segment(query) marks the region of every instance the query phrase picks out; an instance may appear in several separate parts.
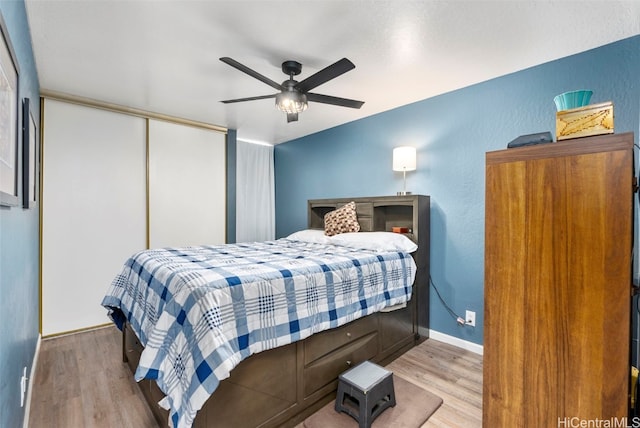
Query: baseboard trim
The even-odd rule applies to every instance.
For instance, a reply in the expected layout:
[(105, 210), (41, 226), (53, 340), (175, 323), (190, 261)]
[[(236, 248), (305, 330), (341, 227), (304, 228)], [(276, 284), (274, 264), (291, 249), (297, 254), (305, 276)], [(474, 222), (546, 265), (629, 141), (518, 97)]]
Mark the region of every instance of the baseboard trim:
[(96, 330), (112, 326), (115, 324), (112, 322), (102, 324), (93, 326), (85, 327), (73, 330), (46, 334), (42, 338), (46, 340), (66, 336), (89, 331)]
[(38, 336), (35, 350), (32, 365), (29, 374), (29, 378), (26, 397), (25, 400), (25, 412), (23, 421), (23, 428), (29, 428), (29, 420), (31, 403), (33, 386), (34, 386), (34, 381), (40, 349), (42, 337), (40, 333)]
[(483, 345), (479, 345), (475, 343), (468, 341), (452, 336), (430, 329), (429, 332), (429, 338), (446, 343), (450, 344), (457, 347), (467, 350), (480, 355), (483, 355)]

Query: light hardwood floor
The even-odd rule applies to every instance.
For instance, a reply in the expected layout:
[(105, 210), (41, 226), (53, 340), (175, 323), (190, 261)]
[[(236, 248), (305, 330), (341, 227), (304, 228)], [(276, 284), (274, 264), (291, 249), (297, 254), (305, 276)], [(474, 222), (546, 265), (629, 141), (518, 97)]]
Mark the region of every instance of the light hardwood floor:
[[(121, 334), (114, 326), (42, 341), (34, 382), (29, 423), (30, 428), (73, 428), (106, 427), (156, 428), (157, 424), (126, 364), (121, 361)], [(478, 355), (441, 342), (429, 339), (400, 357), (387, 366), (394, 374), (412, 382), (443, 398), (444, 403), (422, 427), (474, 428), (481, 427), (482, 405), (482, 357)]]

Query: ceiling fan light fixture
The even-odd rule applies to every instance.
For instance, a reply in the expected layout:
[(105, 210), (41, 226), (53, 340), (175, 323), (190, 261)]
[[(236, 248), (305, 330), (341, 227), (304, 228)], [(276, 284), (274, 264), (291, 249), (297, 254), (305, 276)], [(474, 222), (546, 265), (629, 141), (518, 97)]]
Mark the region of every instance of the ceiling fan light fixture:
[(307, 109), (309, 101), (319, 103), (359, 109), (365, 102), (308, 92), (315, 88), (355, 68), (354, 64), (345, 57), (299, 82), (293, 78), (301, 73), (302, 64), (296, 61), (290, 60), (282, 62), (282, 71), (290, 77), (280, 85), (274, 81), (229, 57), (220, 57), (221, 61), (258, 80), (281, 92), (276, 94), (234, 99), (221, 101), (226, 104), (240, 102), (275, 98), (276, 107), (281, 111), (286, 113), (287, 123), (298, 121), (298, 114)]
[(287, 92), (282, 92), (276, 95), (276, 99), (275, 103), (277, 108), (282, 111), (286, 113), (298, 113), (302, 112), (306, 110), (308, 106), (307, 98), (305, 94), (295, 91), (285, 91)]

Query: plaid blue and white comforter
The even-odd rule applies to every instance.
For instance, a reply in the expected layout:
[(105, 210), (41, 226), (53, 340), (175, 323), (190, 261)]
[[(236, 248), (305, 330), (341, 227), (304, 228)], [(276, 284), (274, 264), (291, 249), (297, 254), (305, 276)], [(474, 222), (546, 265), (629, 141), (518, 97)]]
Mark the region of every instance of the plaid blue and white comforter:
[(318, 332), (340, 326), (358, 318), (410, 300), (416, 267), (411, 255), (402, 252), (382, 253), (339, 246), (280, 239), (268, 242), (149, 250), (137, 253), (127, 261), (122, 272), (115, 278), (102, 303), (108, 309), (111, 317), (120, 328), (128, 320), (145, 348), (135, 375), (136, 380), (155, 379), (166, 396), (159, 404), (170, 410), (170, 422), (175, 427), (190, 427), (197, 412), (218, 386), (242, 360), (255, 353), (298, 341)]

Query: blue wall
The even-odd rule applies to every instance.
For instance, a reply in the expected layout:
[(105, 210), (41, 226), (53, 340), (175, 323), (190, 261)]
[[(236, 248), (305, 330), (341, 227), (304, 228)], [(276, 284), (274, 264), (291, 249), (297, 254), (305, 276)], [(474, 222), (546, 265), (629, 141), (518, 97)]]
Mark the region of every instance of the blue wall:
[[(28, 377), (32, 366), (39, 329), (39, 216), (38, 207), (27, 210), (20, 207), (0, 207), (0, 427), (22, 427), (25, 409), (20, 407), (20, 383), (23, 367), (27, 367)], [(40, 107), (38, 79), (33, 55), (24, 1), (0, 1), (0, 9), (10, 36), (19, 66), (19, 99), (29, 98), (35, 121), (39, 123)], [(18, 196), (22, 196), (21, 184)]]
[(402, 174), (391, 171), (392, 148), (401, 145), (412, 145), (418, 149), (418, 171), (407, 173), (407, 191), (431, 196), (431, 275), (444, 298), (459, 315), (469, 308), (477, 313), (476, 328), (460, 327), (447, 312), (432, 290), (430, 304), (430, 329), (479, 344), (483, 344), (484, 182), (485, 152), (506, 148), (508, 142), (521, 135), (544, 131), (555, 133), (555, 95), (569, 90), (586, 88), (594, 91), (591, 103), (613, 101), (616, 132), (638, 132), (640, 109), (640, 35), (608, 45), (418, 102), (275, 146), (276, 216), (276, 233), (279, 238), (307, 226), (306, 200), (314, 198), (392, 195), (402, 188)]

